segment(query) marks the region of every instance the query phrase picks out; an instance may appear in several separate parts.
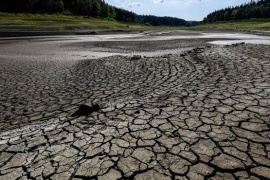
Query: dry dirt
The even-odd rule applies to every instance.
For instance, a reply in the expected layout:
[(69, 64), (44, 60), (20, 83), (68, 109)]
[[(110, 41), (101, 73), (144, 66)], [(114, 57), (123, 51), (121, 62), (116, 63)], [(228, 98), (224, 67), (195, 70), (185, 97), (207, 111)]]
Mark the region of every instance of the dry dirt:
[[(87, 42), (60, 40), (48, 41), (44, 40), (2, 40), (0, 46), (0, 103), (0, 180), (17, 179), (23, 180), (32, 179), (113, 179), (144, 179), (148, 180), (185, 179), (197, 180), (202, 179), (254, 179), (270, 179), (270, 47), (265, 45), (240, 44), (225, 46), (218, 46), (206, 44), (210, 39), (192, 39), (149, 41), (108, 40)], [(108, 52), (114, 54), (101, 58), (90, 56), (97, 52), (102, 53)]]

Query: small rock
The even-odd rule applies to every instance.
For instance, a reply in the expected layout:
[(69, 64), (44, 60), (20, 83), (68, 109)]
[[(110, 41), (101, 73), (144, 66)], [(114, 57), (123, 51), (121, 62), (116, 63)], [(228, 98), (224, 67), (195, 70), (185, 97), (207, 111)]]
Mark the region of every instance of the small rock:
[(130, 59), (133, 60), (138, 60), (142, 58), (141, 55), (132, 55), (134, 56)]
[(166, 54), (168, 55), (163, 55), (162, 58), (169, 58), (170, 55)]
[(93, 107), (85, 105), (80, 105), (79, 109), (73, 114), (72, 113), (72, 117), (76, 117), (76, 116), (78, 117), (83, 116), (87, 116), (94, 112), (96, 112), (100, 110), (100, 106), (97, 104), (93, 105), (91, 106)]

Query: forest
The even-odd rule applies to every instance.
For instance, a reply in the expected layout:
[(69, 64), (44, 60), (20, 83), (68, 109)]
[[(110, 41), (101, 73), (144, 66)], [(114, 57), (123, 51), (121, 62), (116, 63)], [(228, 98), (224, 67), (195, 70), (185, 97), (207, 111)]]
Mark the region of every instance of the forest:
[(221, 21), (229, 21), (244, 20), (251, 19), (266, 18), (270, 18), (270, 0), (262, 0), (256, 1), (252, 0), (248, 3), (246, 3), (239, 6), (234, 7), (230, 7), (223, 9), (215, 11), (214, 12), (209, 14), (203, 21), (205, 23), (209, 23)]
[(184, 26), (188, 25), (186, 21), (182, 19), (170, 17), (160, 17), (149, 15), (144, 15), (140, 16), (136, 16), (138, 17), (134, 19), (136, 20), (134, 21), (146, 24), (149, 24), (155, 26), (165, 25), (170, 26)]
[(0, 0), (0, 12), (17, 13), (31, 13), (36, 14), (34, 13), (47, 14), (53, 14), (58, 13), (70, 15), (77, 15), (87, 17), (96, 17), (107, 18), (119, 21), (128, 22), (133, 22), (142, 23), (154, 26), (158, 26), (162, 25), (167, 26), (180, 26), (187, 25), (186, 21), (182, 19), (169, 17), (160, 17), (154, 16), (136, 15), (135, 13), (119, 8), (112, 6), (108, 4), (103, 0)]

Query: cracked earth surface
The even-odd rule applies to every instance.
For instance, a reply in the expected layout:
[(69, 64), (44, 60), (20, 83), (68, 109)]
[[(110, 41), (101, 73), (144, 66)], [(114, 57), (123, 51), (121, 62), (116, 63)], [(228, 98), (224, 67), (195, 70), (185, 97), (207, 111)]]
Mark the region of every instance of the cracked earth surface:
[[(0, 153), (0, 179), (18, 179), (22, 180), (33, 179), (116, 179), (214, 179), (270, 179), (270, 55), (269, 46), (255, 45), (238, 45), (236, 46), (206, 46), (189, 51), (155, 57), (144, 57), (136, 59), (122, 56), (116, 56), (99, 59), (75, 61), (31, 61), (9, 60), (1, 59), (1, 87)], [(80, 104), (92, 104), (99, 104), (101, 109), (88, 116), (71, 117)]]

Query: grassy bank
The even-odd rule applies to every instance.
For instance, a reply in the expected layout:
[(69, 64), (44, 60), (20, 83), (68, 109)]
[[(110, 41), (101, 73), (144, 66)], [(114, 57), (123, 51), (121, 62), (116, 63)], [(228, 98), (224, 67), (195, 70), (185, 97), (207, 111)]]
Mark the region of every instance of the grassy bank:
[(196, 30), (200, 31), (205, 30), (230, 30), (263, 31), (270, 31), (270, 22), (264, 21), (249, 21), (227, 22), (221, 22), (209, 24), (204, 24), (196, 26), (188, 27), (180, 27), (158, 26), (149, 26), (141, 24), (135, 23), (117, 22), (119, 21), (105, 19), (93, 18), (85, 18), (81, 16), (70, 16), (59, 14), (48, 15), (44, 14), (20, 14), (0, 13), (0, 29), (13, 29), (50, 30), (117, 30), (134, 31), (157, 30)]
[(99, 30), (131, 30), (138, 31), (158, 29), (165, 30), (175, 30), (180, 28), (178, 27), (169, 27), (165, 26), (157, 27), (142, 25), (143, 24), (119, 22), (113, 20), (94, 18), (85, 18), (81, 16), (70, 16), (59, 14), (50, 15), (42, 14), (20, 14), (0, 13), (0, 29), (25, 29), (48, 30), (76, 30), (80, 29)]
[(196, 26), (190, 27), (187, 29), (196, 30), (237, 30), (256, 31), (269, 31), (270, 33), (270, 22), (252, 21), (239, 21), (235, 22), (220, 22), (208, 24), (204, 24)]

